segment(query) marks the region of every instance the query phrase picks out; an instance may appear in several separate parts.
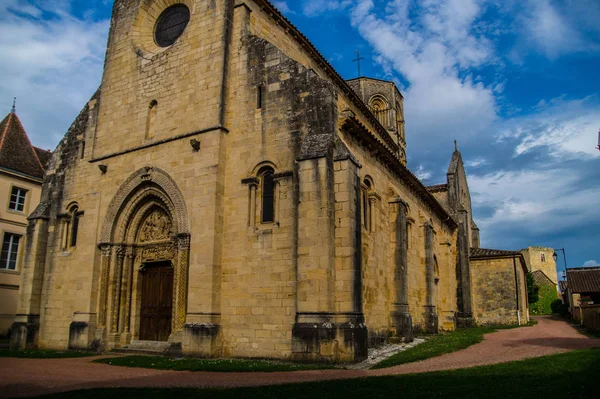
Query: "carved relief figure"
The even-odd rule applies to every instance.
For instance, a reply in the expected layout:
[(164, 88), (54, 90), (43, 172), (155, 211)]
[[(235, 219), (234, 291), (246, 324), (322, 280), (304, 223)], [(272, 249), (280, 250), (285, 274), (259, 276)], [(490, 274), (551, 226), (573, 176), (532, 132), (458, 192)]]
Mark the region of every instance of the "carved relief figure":
[(155, 210), (144, 222), (140, 230), (139, 237), (139, 242), (147, 242), (165, 240), (170, 239), (172, 234), (171, 229), (171, 222), (169, 217), (163, 212), (159, 210)]

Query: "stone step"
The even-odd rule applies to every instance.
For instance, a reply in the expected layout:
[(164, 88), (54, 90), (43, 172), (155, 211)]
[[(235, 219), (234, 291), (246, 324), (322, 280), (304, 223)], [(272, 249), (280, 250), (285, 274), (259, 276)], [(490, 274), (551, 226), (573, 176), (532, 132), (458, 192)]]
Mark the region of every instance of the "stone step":
[(163, 355), (174, 356), (181, 355), (181, 343), (174, 343), (159, 341), (147, 341), (135, 340), (131, 343), (121, 348), (114, 348), (112, 351), (116, 353), (123, 353), (139, 355), (146, 355), (165, 356)]

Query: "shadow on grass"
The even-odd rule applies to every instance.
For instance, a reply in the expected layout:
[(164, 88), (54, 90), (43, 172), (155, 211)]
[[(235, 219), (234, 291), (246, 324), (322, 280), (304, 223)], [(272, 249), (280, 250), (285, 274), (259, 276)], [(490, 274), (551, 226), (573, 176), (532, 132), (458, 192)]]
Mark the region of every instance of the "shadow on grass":
[(563, 397), (572, 398), (597, 398), (600, 391), (600, 349), (588, 349), (528, 360), (460, 370), (398, 376), (344, 380), (252, 388), (241, 388), (225, 390), (207, 389), (102, 389), (72, 392), (48, 396), (44, 398), (63, 399), (109, 399), (125, 397), (129, 399), (141, 398), (148, 399), (171, 397), (184, 397), (188, 399), (211, 398), (238, 399), (263, 398), (267, 399), (284, 398), (288, 399), (311, 398), (337, 399), (408, 398), (496, 398), (500, 399), (515, 398)]

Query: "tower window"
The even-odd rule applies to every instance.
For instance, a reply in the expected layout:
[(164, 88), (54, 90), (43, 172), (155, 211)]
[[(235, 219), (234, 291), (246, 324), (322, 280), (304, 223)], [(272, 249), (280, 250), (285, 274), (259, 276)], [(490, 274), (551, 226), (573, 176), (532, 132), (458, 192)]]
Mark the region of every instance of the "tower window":
[(541, 262), (546, 262), (545, 254), (541, 254)]
[(157, 21), (155, 28), (155, 40), (157, 45), (161, 47), (167, 47), (172, 45), (182, 34), (189, 22), (190, 18), (190, 12), (187, 6), (183, 4), (175, 4), (162, 12)]

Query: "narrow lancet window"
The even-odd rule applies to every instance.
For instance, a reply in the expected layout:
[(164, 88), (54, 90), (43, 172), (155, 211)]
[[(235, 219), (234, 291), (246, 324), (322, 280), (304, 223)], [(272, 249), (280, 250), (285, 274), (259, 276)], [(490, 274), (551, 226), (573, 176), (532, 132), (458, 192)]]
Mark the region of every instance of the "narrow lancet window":
[(158, 103), (155, 99), (150, 104), (149, 106), (147, 118), (146, 131), (145, 138), (148, 139), (152, 138), (154, 135), (155, 128), (157, 115)]
[(270, 223), (274, 222), (274, 197), (275, 191), (274, 174), (272, 169), (267, 169), (262, 175), (262, 217), (261, 219), (262, 223)]

